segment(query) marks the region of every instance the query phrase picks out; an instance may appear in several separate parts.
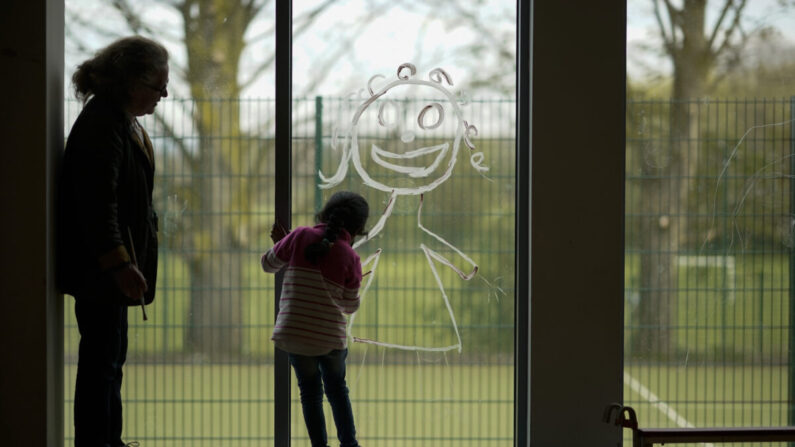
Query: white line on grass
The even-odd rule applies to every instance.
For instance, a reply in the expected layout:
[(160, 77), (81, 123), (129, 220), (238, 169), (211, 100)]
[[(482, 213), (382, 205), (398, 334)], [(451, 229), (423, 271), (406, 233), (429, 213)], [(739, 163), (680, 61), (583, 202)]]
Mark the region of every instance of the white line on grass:
[[(628, 373), (624, 371), (624, 382), (635, 392), (666, 416), (670, 420), (679, 427), (684, 428), (694, 428), (694, 425), (683, 417), (672, 407), (662, 400), (654, 393)], [(707, 447), (715, 447), (711, 442), (702, 444)]]

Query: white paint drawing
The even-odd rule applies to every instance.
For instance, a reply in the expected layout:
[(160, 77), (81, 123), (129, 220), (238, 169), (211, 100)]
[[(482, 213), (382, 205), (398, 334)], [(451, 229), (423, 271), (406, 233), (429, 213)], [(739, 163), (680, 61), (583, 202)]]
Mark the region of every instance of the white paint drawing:
[[(442, 237), (422, 224), (422, 209), (428, 193), (451, 177), (462, 141), (470, 152), (470, 165), (481, 175), (489, 169), (483, 165), (484, 154), (476, 151), (472, 140), (477, 134), (477, 128), (464, 120), (461, 107), (466, 101), (463, 96), (452, 94), (447, 87), (453, 85), (451, 78), (444, 70), (438, 68), (429, 72), (427, 80), (416, 77), (416, 67), (408, 62), (398, 66), (396, 79), (388, 80), (379, 75), (373, 76), (368, 83), (364, 100), (356, 109), (347, 128), (341, 133), (335, 130), (332, 142), (332, 149), (342, 148), (341, 161), (334, 175), (327, 177), (320, 171), (321, 188), (326, 189), (340, 184), (346, 178), (349, 162), (366, 186), (388, 193), (389, 197), (384, 212), (370, 230), (369, 235), (353, 244), (355, 249), (367, 243), (382, 231), (390, 218), (396, 203), (403, 196), (418, 196), (417, 211), (417, 228), (440, 244), (445, 255), (423, 243), (418, 246), (418, 253), (424, 257), (438, 288), (440, 302), (446, 309), (455, 343), (438, 346), (418, 346), (357, 337), (354, 328), (355, 314), (349, 320), (348, 335), (356, 342), (403, 350), (441, 352), (455, 350), (462, 351), (462, 343), (455, 315), (437, 267), (448, 267), (463, 280), (470, 280), (477, 274), (478, 266), (469, 256)], [(368, 151), (362, 151), (372, 162), (391, 174), (383, 179), (376, 179), (363, 167), (359, 144), (359, 131), (360, 119), (365, 112), (376, 113), (378, 125), (393, 131), (398, 127), (396, 116), (402, 102), (387, 98), (397, 87), (406, 88), (429, 89), (437, 97), (440, 93), (445, 100), (440, 102), (433, 100), (419, 110), (411, 124), (417, 131), (405, 130), (400, 133), (400, 143), (411, 144), (421, 132), (439, 132), (445, 119), (451, 115), (456, 122), (450, 123), (455, 129), (452, 141), (400, 152), (387, 150), (373, 143)], [(383, 252), (380, 248), (362, 262), (363, 267), (370, 266), (360, 293), (364, 304), (367, 293), (377, 274), (377, 268)], [(413, 185), (407, 186), (402, 180), (412, 179)], [(469, 266), (462, 269), (455, 264)]]

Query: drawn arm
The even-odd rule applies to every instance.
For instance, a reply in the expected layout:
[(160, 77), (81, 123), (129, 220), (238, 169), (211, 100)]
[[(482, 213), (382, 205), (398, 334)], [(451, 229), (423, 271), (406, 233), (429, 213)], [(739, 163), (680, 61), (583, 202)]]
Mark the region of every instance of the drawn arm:
[(468, 273), (466, 273), (455, 265), (445, 257), (433, 250), (427, 249), (426, 254), (430, 254), (435, 259), (439, 262), (447, 266), (457, 273), (463, 280), (469, 280), (474, 277), (478, 270), (477, 264), (468, 256), (456, 247), (441, 237), (424, 227), (421, 222), (421, 217), (424, 195), (420, 194), (420, 204), (418, 208), (417, 218), (419, 228), (458, 254), (461, 259), (462, 259), (472, 266), (472, 270)]
[[(374, 274), (377, 267), (381, 252), (379, 248), (377, 251), (366, 258), (362, 263), (362, 270), (367, 270), (363, 275), (363, 280), (366, 279), (366, 281), (360, 289), (359, 292), (360, 301), (359, 305), (361, 306), (361, 300), (363, 300), (366, 295), (375, 275)], [(357, 313), (353, 313), (348, 320), (347, 333), (348, 337), (351, 337), (351, 329)]]

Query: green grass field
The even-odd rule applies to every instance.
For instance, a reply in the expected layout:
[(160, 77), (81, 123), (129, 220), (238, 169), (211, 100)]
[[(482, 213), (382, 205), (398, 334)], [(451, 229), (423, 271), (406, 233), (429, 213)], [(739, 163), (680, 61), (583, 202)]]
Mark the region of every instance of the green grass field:
[[(732, 263), (730, 268), (717, 264), (713, 266), (678, 266), (678, 290), (673, 301), (667, 305), (673, 315), (670, 326), (673, 342), (671, 355), (674, 363), (684, 362), (686, 357), (717, 363), (729, 362), (751, 364), (787, 362), (790, 333), (789, 310), (789, 258), (780, 254), (739, 253), (728, 257)], [(627, 298), (625, 302), (625, 350), (629, 351), (633, 334), (632, 326), (640, 324), (635, 313), (640, 287), (640, 258), (635, 254), (625, 256), (625, 278)]]
[[(700, 427), (729, 426), (772, 426), (787, 425), (788, 368), (784, 366), (737, 367), (696, 365), (685, 367), (662, 368), (630, 365), (624, 370), (641, 385), (632, 387), (625, 379), (625, 402), (637, 410), (641, 427), (677, 427), (677, 421), (671, 418), (673, 414), (655, 403), (664, 402), (681, 417), (680, 424), (685, 421)], [(643, 392), (641, 386), (653, 393), (659, 400), (650, 399), (650, 394)]]
[[(637, 411), (640, 428), (724, 427), (788, 426), (788, 366), (735, 366), (695, 365), (666, 368), (630, 365), (625, 368), (624, 401)], [(625, 445), (631, 445), (631, 431), (625, 430)], [(785, 445), (774, 443), (765, 443), (766, 446)]]
[[(449, 365), (435, 359), (430, 364), (421, 359), (414, 365), (349, 364), (348, 379), (362, 445), (395, 446), (513, 446), (513, 366), (473, 366)], [(210, 365), (130, 364), (125, 371), (125, 438), (160, 447), (193, 446), (242, 447), (268, 445), (272, 442), (274, 413), (272, 364)], [(729, 367), (699, 366), (668, 368), (629, 365), (627, 371), (647, 391), (639, 392), (637, 387), (625, 381), (625, 403), (637, 409), (641, 427), (674, 427), (688, 423), (698, 427), (721, 426), (774, 426), (787, 424), (786, 367)], [(293, 403), (291, 410), (293, 446), (308, 446), (297, 396), (298, 392), (293, 380), (292, 389)], [(71, 364), (66, 371), (66, 394), (71, 393), (75, 369)], [(71, 438), (71, 398), (66, 399), (67, 440)], [(327, 406), (329, 434), (334, 437), (333, 423)], [(625, 445), (630, 445), (630, 431), (625, 431)]]
[[(667, 365), (649, 366), (626, 359), (625, 403), (637, 409), (641, 427), (710, 426), (771, 426), (787, 424), (789, 393), (786, 360), (789, 330), (786, 259), (781, 256), (737, 256), (732, 284), (726, 284), (726, 271), (713, 268), (681, 268), (679, 277), (681, 290), (676, 307), (675, 348)], [(125, 439), (142, 441), (147, 446), (259, 446), (272, 444), (274, 415), (270, 333), (273, 315), (272, 276), (259, 273), (255, 262), (249, 266), (244, 315), (244, 355), (240, 365), (216, 365), (201, 357), (185, 357), (183, 344), (187, 323), (189, 286), (185, 264), (173, 258), (162, 263), (160, 296), (149, 309), (150, 321), (143, 323), (138, 308), (130, 308), (130, 361), (125, 370)], [(513, 446), (513, 367), (483, 363), (467, 365), (448, 363), (443, 355), (414, 356), (391, 357), (382, 365), (379, 349), (370, 346), (365, 363), (360, 363), (367, 347), (353, 346), (348, 376), (361, 444), (393, 447), (406, 446)], [(510, 297), (486, 300), (478, 313), (455, 301), (467, 354), (494, 353), (474, 346), (470, 340), (497, 340), (497, 335), (510, 337), (511, 327), (485, 325), (475, 328), (479, 317), (489, 321), (510, 320), (513, 304)], [(72, 428), (71, 396), (74, 381), (77, 334), (70, 298), (65, 309), (67, 366), (65, 371), (67, 444), (71, 444)], [(362, 318), (408, 320), (403, 302), (405, 290), (378, 290), (383, 304), (362, 314)], [(293, 382), (291, 415), (294, 446), (308, 445), (298, 402), (298, 392)], [(412, 287), (419, 276), (408, 264), (394, 273), (396, 282)], [(636, 287), (637, 259), (627, 256), (627, 288)], [(632, 303), (627, 299), (627, 328), (632, 322)], [(327, 410), (329, 433), (334, 436), (333, 423)], [(630, 434), (625, 432), (625, 445), (630, 445)]]
[[(421, 359), (414, 365), (349, 364), (348, 379), (360, 441), (364, 445), (393, 446), (512, 446), (513, 428), (513, 374), (511, 366), (489, 367), (450, 366), (435, 359), (430, 364)], [(129, 365), (125, 370), (124, 394), (125, 400), (125, 438), (160, 447), (193, 446), (234, 447), (270, 445), (273, 434), (273, 376), (271, 364), (215, 366), (193, 365)], [(293, 404), (291, 410), (293, 446), (308, 446), (298, 400), (298, 391), (293, 379), (292, 388)], [(66, 371), (66, 390), (72, 392), (75, 368), (70, 364)], [(65, 421), (72, 420), (71, 399), (67, 397)], [(326, 411), (330, 437), (335, 435), (328, 405)], [(68, 421), (66, 436), (69, 440), (74, 434)]]

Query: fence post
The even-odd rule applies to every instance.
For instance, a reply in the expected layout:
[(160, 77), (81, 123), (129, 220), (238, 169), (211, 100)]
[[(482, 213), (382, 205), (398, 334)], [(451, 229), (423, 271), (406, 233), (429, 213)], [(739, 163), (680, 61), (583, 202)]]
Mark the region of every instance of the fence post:
[[(317, 173), (322, 169), (323, 127), (323, 103), (322, 96), (319, 95), (315, 97), (315, 169), (313, 178), (317, 178)], [(323, 204), (322, 194), (319, 187), (315, 186), (314, 188), (315, 200), (315, 211), (317, 214), (321, 209)]]
[[(795, 363), (795, 317), (795, 248), (790, 240), (789, 255), (789, 351), (788, 368), (789, 372), (788, 379), (788, 418), (790, 427), (795, 425), (795, 409), (792, 404), (795, 400)], [(795, 175), (795, 157), (791, 157), (795, 152), (795, 121), (795, 96), (791, 96), (790, 101), (790, 175), (789, 179), (790, 185), (790, 219), (792, 220), (795, 213), (795, 182), (792, 177)], [(790, 442), (790, 446), (795, 445)]]

